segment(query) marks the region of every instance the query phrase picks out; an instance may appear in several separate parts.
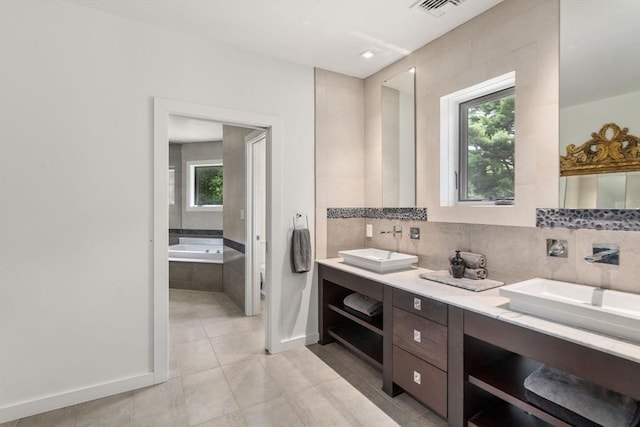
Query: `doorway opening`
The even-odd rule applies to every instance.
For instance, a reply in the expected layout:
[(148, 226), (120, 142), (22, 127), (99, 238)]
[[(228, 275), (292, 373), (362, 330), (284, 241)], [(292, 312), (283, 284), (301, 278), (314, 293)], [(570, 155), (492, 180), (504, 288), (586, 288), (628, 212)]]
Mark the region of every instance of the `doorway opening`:
[[(278, 121), (274, 117), (164, 99), (154, 98), (154, 224), (152, 244), (153, 262), (153, 283), (154, 377), (156, 383), (167, 381), (169, 371), (168, 310), (168, 283), (169, 209), (171, 197), (175, 197), (176, 170), (172, 173), (169, 164), (169, 123), (172, 116), (222, 125), (223, 133), (228, 132), (228, 138), (239, 140), (232, 149), (237, 151), (229, 156), (229, 161), (238, 163), (228, 169), (240, 172), (241, 179), (231, 180), (226, 184), (237, 190), (239, 194), (224, 192), (225, 196), (219, 206), (211, 202), (205, 202), (200, 206), (189, 206), (184, 196), (180, 202), (185, 212), (191, 209), (197, 211), (201, 207), (211, 214), (224, 213), (219, 218), (233, 218), (228, 225), (223, 220), (217, 223), (210, 217), (213, 231), (218, 223), (224, 247), (242, 254), (245, 260), (244, 264), (242, 294), (245, 315), (252, 316), (261, 313), (261, 289), (264, 296), (264, 318), (265, 350), (270, 351), (274, 333), (273, 317), (271, 311), (272, 303), (277, 296), (270, 291), (271, 259), (266, 247), (271, 234), (270, 223), (271, 206), (270, 202), (271, 186), (270, 156), (272, 132)], [(208, 159), (193, 160), (195, 164), (223, 168), (228, 165), (223, 152), (221, 162), (212, 162)], [(168, 189), (173, 174), (174, 192)], [(187, 188), (187, 182), (181, 184), (181, 189)], [(195, 199), (186, 197), (190, 204)], [(223, 135), (222, 150), (226, 139)], [(253, 240), (259, 235), (258, 244)]]

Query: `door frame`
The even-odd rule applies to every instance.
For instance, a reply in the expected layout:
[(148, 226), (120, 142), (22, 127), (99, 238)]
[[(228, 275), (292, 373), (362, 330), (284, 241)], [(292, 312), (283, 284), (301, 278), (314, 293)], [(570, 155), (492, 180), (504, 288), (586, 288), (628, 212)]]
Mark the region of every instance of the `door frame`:
[[(151, 232), (151, 244), (150, 283), (153, 293), (151, 316), (153, 335), (153, 355), (152, 366), (155, 384), (168, 381), (169, 365), (169, 351), (168, 328), (169, 324), (168, 279), (168, 154), (168, 119), (171, 114), (209, 120), (231, 125), (265, 129), (267, 141), (266, 150), (266, 177), (267, 217), (265, 234), (268, 242), (272, 242), (272, 216), (273, 204), (271, 203), (273, 182), (271, 152), (280, 139), (281, 126), (279, 117), (275, 116), (187, 102), (154, 96), (153, 155), (153, 175), (152, 179), (153, 201), (153, 228)], [(272, 347), (279, 343), (277, 325), (275, 321), (280, 308), (281, 286), (271, 286), (267, 288), (265, 318), (265, 349), (272, 353)], [(266, 282), (270, 285), (274, 282), (271, 253), (266, 253)]]
[[(261, 239), (266, 241), (266, 230), (259, 230), (257, 223), (260, 219), (256, 207), (257, 202), (256, 175), (256, 157), (254, 151), (256, 144), (264, 141), (265, 149), (268, 150), (269, 138), (269, 131), (260, 129), (253, 132), (245, 137), (245, 183), (246, 187), (245, 196), (245, 298), (245, 316), (252, 316), (260, 314), (260, 305), (261, 301), (259, 279), (260, 272), (257, 263), (257, 250), (259, 246), (256, 237), (257, 233), (261, 232)], [(266, 199), (265, 214), (269, 209), (270, 198), (265, 194)], [(267, 293), (269, 288), (265, 273), (264, 288)], [(265, 157), (265, 168), (267, 162)]]

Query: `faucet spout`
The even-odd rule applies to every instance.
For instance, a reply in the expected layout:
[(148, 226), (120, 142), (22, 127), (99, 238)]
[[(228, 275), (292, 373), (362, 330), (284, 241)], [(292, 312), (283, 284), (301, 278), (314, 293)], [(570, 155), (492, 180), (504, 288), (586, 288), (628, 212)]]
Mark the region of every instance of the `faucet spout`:
[(583, 259), (589, 263), (603, 263), (614, 264), (618, 265), (619, 247), (609, 248), (599, 248), (604, 250), (597, 251), (598, 247), (597, 249), (595, 246), (593, 255), (587, 256)]
[(394, 237), (398, 234), (402, 235), (402, 227), (398, 225), (394, 225), (393, 228), (393, 230), (385, 231), (380, 231), (380, 234), (393, 234)]

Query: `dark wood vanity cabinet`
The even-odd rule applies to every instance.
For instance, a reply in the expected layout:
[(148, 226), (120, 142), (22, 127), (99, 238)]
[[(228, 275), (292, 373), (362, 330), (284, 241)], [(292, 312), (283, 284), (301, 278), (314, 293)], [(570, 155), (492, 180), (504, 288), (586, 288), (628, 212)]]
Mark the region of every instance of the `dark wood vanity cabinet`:
[[(391, 298), (391, 288), (380, 283), (319, 264), (319, 343), (323, 345), (337, 341), (366, 362), (383, 374), (383, 389), (387, 394), (394, 395), (401, 391), (392, 383), (391, 358), (391, 318), (390, 314)], [(345, 309), (343, 302), (344, 298), (353, 292), (357, 292), (383, 302), (383, 313), (370, 319), (359, 316)]]
[[(337, 341), (383, 374), (383, 390), (392, 397), (404, 390), (445, 418), (447, 414), (447, 305), (333, 268), (319, 264), (319, 305), (320, 345)], [(383, 302), (383, 312), (381, 316), (370, 319), (364, 319), (346, 310), (343, 305), (344, 297), (353, 292), (358, 292)]]
[(393, 289), (393, 381), (421, 402), (443, 417), (447, 418), (447, 349), (448, 345), (447, 304), (435, 301), (397, 289)]
[[(640, 364), (588, 347), (491, 317), (434, 300), (327, 266), (319, 264), (319, 297), (320, 343), (339, 342), (383, 373), (383, 390), (390, 395), (396, 395), (404, 390), (448, 421), (448, 426), (570, 426), (567, 423), (529, 402), (525, 396), (524, 379), (544, 363), (640, 401)], [(353, 292), (358, 292), (384, 302), (382, 317), (365, 320), (345, 310), (342, 302), (345, 296)]]
[(524, 379), (544, 364), (551, 366), (640, 401), (640, 365), (631, 361), (587, 347), (469, 311), (464, 311), (464, 351), (463, 355), (464, 371), (464, 411), (468, 426), (516, 425), (521, 426), (569, 426), (571, 425), (529, 402), (525, 396)]

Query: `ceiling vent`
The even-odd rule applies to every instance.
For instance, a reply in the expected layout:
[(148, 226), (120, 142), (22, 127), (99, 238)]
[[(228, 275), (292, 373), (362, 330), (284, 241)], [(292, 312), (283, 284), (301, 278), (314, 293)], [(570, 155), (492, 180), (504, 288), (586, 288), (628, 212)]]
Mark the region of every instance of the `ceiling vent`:
[(437, 18), (441, 18), (443, 16), (454, 7), (462, 4), (466, 0), (419, 0), (410, 7), (416, 9), (421, 10)]

